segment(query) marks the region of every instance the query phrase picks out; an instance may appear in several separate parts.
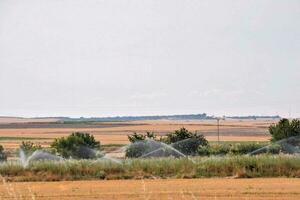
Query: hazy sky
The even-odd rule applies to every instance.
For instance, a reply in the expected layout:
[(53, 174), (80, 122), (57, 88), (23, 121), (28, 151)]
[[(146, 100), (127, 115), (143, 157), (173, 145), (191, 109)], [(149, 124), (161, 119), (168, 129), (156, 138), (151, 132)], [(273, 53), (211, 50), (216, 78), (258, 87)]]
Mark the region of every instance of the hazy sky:
[(21, 116), (102, 116), (200, 113), (204, 112), (214, 115), (290, 115), (300, 117), (300, 0), (242, 0), (238, 1), (190, 0), (8, 0), (0, 0), (0, 115)]

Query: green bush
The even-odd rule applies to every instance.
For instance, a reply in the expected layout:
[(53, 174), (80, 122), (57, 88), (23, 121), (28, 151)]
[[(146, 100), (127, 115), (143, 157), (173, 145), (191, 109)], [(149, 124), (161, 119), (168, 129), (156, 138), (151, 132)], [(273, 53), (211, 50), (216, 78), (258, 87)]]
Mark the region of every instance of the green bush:
[(34, 151), (42, 149), (41, 145), (37, 144), (32, 143), (34, 142), (28, 141), (22, 141), (21, 146), (20, 144), (20, 149), (23, 150), (23, 151), (27, 156), (32, 154)]
[(142, 141), (148, 139), (152, 140), (156, 140), (157, 136), (153, 133), (150, 132), (146, 132), (146, 135), (142, 134), (137, 134), (136, 132), (131, 135), (128, 135), (128, 140), (132, 143), (139, 141)]
[(128, 146), (128, 147), (126, 150), (125, 156), (129, 158), (136, 158), (141, 157), (156, 150), (161, 149), (163, 148), (161, 143), (156, 141), (150, 140), (139, 140), (141, 141), (137, 141)]
[(211, 147), (211, 155), (225, 155), (230, 153), (231, 151), (232, 145), (230, 144), (215, 144), (209, 147)]
[(142, 143), (142, 141), (138, 146), (135, 142), (135, 145), (134, 143), (130, 145), (126, 148), (125, 155), (126, 158), (137, 158), (143, 156), (146, 152), (147, 145)]
[(200, 146), (207, 146), (208, 144), (208, 142), (204, 136), (200, 134), (193, 133), (184, 128), (179, 129), (181, 130), (177, 130), (172, 133), (167, 134), (165, 138), (162, 140), (164, 141), (168, 144), (170, 144), (176, 149), (182, 153), (186, 155), (195, 155), (197, 151)]
[(2, 145), (0, 145), (0, 162), (8, 160), (7, 159), (7, 157), (4, 151), (4, 149)]
[(158, 140), (156, 135), (153, 133), (147, 132), (146, 135), (134, 133), (135, 134), (127, 136), (129, 140), (132, 144), (126, 149), (126, 157), (134, 157), (134, 158), (142, 156), (153, 151), (157, 150), (157, 155), (168, 156), (172, 155), (176, 157), (181, 155), (173, 151), (172, 153), (171, 148), (164, 148), (162, 143), (166, 143), (180, 152), (185, 155), (196, 155), (199, 146), (207, 146), (208, 142), (203, 135), (199, 135), (191, 132), (184, 128), (179, 129), (174, 132), (168, 134), (164, 137), (162, 137)]
[(164, 139), (165, 142), (169, 144), (175, 143), (186, 139), (192, 138), (196, 138), (202, 141), (202, 142), (204, 146), (208, 144), (208, 142), (204, 137), (203, 135), (199, 135), (195, 133), (193, 133), (189, 131), (185, 128), (182, 128), (166, 135), (166, 137)]
[(198, 155), (201, 156), (210, 156), (211, 154), (211, 149), (209, 145), (205, 146), (200, 146), (197, 151)]
[(282, 146), (278, 144), (273, 144), (271, 145), (267, 148), (267, 152), (265, 153), (272, 154), (278, 154), (283, 151)]
[(92, 159), (98, 157), (98, 150), (100, 150), (100, 142), (96, 141), (93, 135), (86, 133), (75, 132), (70, 135), (71, 136), (55, 139), (55, 140), (51, 145), (52, 149), (53, 147), (59, 155), (65, 158), (84, 159)]
[(128, 139), (131, 143), (132, 144), (128, 146), (125, 153), (125, 157), (132, 158), (137, 158), (142, 156), (155, 150), (155, 148), (160, 148), (161, 146), (157, 140), (157, 136), (153, 133), (149, 132), (146, 132), (146, 134), (139, 134), (135, 132), (131, 135), (128, 135)]
[(262, 148), (266, 146), (266, 144), (262, 143), (243, 143), (245, 144), (239, 143), (234, 144), (236, 145), (231, 145), (230, 152), (231, 154), (236, 155), (241, 155), (250, 153), (258, 149)]
[(281, 119), (278, 123), (269, 127), (269, 132), (272, 136), (272, 141), (277, 141), (294, 136), (300, 136), (300, 120), (296, 119), (292, 120), (291, 122), (287, 119)]
[[(197, 151), (198, 155), (202, 156), (213, 155), (228, 155), (226, 154), (233, 155), (241, 155), (248, 154), (256, 150), (264, 147), (268, 145), (265, 143), (250, 143), (246, 142), (248, 143), (235, 143), (231, 144), (227, 143), (215, 144), (211, 144), (205, 147), (201, 146), (199, 147)], [(269, 153), (274, 153), (275, 155), (276, 150), (268, 152)]]

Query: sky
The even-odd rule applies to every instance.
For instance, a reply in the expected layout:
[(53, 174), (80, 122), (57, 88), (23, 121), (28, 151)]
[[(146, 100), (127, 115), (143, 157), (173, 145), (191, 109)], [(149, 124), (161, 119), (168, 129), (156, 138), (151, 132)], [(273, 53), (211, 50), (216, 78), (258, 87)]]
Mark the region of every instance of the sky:
[(139, 115), (184, 114), (206, 113), (217, 116), (242, 115), (275, 115), (300, 117), (300, 0), (225, 0), (117, 0), (0, 0), (0, 116), (46, 117), (51, 116), (89, 117)]

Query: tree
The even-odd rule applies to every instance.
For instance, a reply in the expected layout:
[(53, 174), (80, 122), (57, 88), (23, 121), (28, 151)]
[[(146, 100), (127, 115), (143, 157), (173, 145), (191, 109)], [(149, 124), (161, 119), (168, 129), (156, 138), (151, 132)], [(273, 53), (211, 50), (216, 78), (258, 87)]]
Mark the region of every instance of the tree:
[(276, 141), (291, 137), (296, 136), (300, 136), (300, 121), (297, 119), (292, 120), (291, 122), (287, 119), (283, 118), (277, 124), (269, 126), (269, 132), (272, 136), (272, 141)]
[(100, 142), (96, 141), (93, 135), (91, 135), (87, 133), (86, 133), (77, 132), (73, 133), (67, 137), (60, 138), (56, 139), (55, 140), (51, 145), (51, 147), (55, 149), (58, 154), (65, 158), (84, 159), (91, 159), (99, 157), (97, 149), (98, 150), (100, 150)]
[(157, 146), (158, 143), (154, 141), (157, 141), (157, 136), (152, 132), (146, 132), (146, 134), (139, 134), (135, 132), (131, 135), (128, 135), (128, 139), (132, 144), (128, 146), (125, 153), (126, 157), (128, 157), (135, 158), (140, 157), (145, 154), (150, 152), (152, 148), (159, 148), (159, 145)]
[(191, 132), (184, 128), (182, 128), (166, 135), (166, 138), (162, 139), (168, 144), (171, 144), (174, 148), (178, 150), (182, 153), (186, 155), (192, 155), (196, 154), (197, 150), (198, 150), (199, 146), (207, 146), (208, 144), (208, 142), (204, 136), (200, 134), (194, 133)]
[(127, 148), (126, 153), (126, 157), (139, 157), (144, 155), (152, 151), (157, 150), (157, 153), (160, 149), (164, 149), (165, 153), (162, 155), (172, 155), (172, 152), (167, 152), (168, 148), (162, 148), (165, 144), (169, 144), (169, 147), (174, 148), (180, 152), (186, 155), (196, 155), (199, 146), (207, 146), (208, 142), (203, 135), (196, 134), (191, 132), (184, 128), (180, 129), (168, 134), (164, 137), (160, 137), (159, 141), (154, 133), (147, 132), (146, 135), (134, 133), (133, 135), (129, 135), (128, 138), (132, 144)]
[(41, 145), (37, 144), (32, 143), (34, 142), (28, 141), (22, 141), (21, 146), (20, 144), (20, 149), (24, 151), (24, 152), (27, 156), (32, 154), (34, 151), (42, 149)]
[(132, 143), (139, 141), (142, 141), (147, 139), (156, 140), (156, 136), (157, 137), (154, 133), (148, 132), (146, 132), (146, 135), (142, 134), (137, 134), (136, 132), (131, 135), (128, 135), (128, 140)]

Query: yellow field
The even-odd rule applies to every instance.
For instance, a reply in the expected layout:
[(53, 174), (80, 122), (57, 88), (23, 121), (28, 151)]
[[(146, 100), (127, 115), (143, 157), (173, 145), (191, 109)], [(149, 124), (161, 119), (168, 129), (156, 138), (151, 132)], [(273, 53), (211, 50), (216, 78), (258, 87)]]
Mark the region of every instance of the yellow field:
[(212, 179), (184, 179), (162, 180), (127, 180), (105, 181), (90, 181), (56, 182), (37, 182), (11, 183), (3, 182), (0, 187), (0, 199), (76, 199), (150, 199), (182, 199), (186, 200), (207, 199), (234, 199), (238, 200), (245, 199), (262, 199), (266, 200), (283, 199), (300, 199), (300, 179), (273, 178), (259, 179), (233, 179), (216, 178)]

